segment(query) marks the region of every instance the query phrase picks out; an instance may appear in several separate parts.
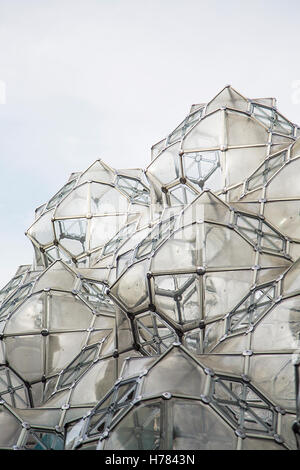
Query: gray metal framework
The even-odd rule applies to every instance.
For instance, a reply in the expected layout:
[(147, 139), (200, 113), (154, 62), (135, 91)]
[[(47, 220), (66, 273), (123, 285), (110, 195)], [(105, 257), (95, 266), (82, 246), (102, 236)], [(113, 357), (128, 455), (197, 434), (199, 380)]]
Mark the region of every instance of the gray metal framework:
[(34, 221), (26, 233), (33, 246), (34, 258), (32, 265), (20, 266), (15, 275), (0, 292), (0, 449), (95, 449), (99, 450), (216, 449), (295, 449), (300, 447), (300, 287), (300, 233), (299, 216), (300, 128), (277, 111), (275, 99), (249, 99), (227, 85), (208, 104), (194, 104), (186, 118), (165, 138), (152, 147), (150, 163), (146, 169), (115, 169), (98, 159), (85, 171), (72, 174), (64, 186), (47, 202), (36, 209)]

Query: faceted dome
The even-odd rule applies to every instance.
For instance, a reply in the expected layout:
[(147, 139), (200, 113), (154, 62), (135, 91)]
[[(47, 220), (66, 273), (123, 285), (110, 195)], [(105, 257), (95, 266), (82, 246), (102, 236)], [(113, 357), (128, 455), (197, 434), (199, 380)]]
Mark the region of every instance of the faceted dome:
[(80, 267), (91, 267), (105, 245), (126, 225), (131, 222), (135, 222), (137, 226), (148, 223), (149, 211), (149, 189), (142, 181), (142, 172), (138, 170), (117, 171), (111, 169), (101, 161), (97, 161), (81, 174), (74, 177), (46, 204), (37, 210), (37, 218), (26, 233), (36, 249), (37, 261), (39, 265), (47, 266), (57, 258)]
[(77, 355), (82, 348), (86, 348), (93, 344), (104, 341), (111, 334), (115, 327), (115, 310), (111, 301), (103, 296), (103, 290), (104, 286), (100, 283), (78, 277), (77, 273), (62, 262), (57, 261), (31, 281), (13, 292), (4, 302), (0, 308), (2, 351), (3, 357), (2, 361), (10, 366), (23, 380), (32, 385), (34, 395), (33, 402), (38, 403), (44, 400), (43, 384), (50, 377), (57, 376)]
[(9, 449), (186, 450), (244, 449), (285, 450), (300, 447), (300, 395), (296, 384), (300, 384), (300, 291), (299, 287), (300, 259), (298, 168), (300, 160), (300, 130), (279, 113), (274, 99), (249, 99), (227, 85), (208, 104), (194, 104), (183, 122), (164, 139), (152, 147), (152, 160), (145, 171), (140, 169), (115, 170), (99, 159), (85, 171), (72, 174), (68, 181), (48, 202), (37, 209), (35, 221), (26, 233), (34, 248), (34, 264), (20, 266), (15, 275), (0, 292), (0, 447)]
[(297, 135), (298, 128), (281, 115), (275, 108), (274, 103), (270, 103), (266, 100), (254, 100), (245, 98), (231, 87), (227, 86), (212, 100), (206, 105), (193, 105), (188, 116), (184, 120), (167, 138), (159, 142), (152, 147), (152, 161), (147, 168), (146, 173), (152, 187), (152, 198), (164, 206), (183, 206), (192, 201), (204, 189), (209, 189), (218, 194), (223, 193), (244, 179), (271, 154), (287, 148), (294, 140)]

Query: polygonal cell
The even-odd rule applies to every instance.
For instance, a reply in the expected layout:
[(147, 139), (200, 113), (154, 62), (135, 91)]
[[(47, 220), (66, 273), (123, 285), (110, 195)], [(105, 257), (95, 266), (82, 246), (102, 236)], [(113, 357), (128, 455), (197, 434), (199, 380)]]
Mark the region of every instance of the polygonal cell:
[(274, 304), (276, 297), (276, 285), (274, 283), (266, 286), (258, 287), (253, 290), (243, 299), (241, 303), (228, 314), (226, 325), (226, 333), (229, 334), (243, 329), (247, 329), (255, 324)]
[(245, 214), (236, 213), (233, 224), (238, 231), (248, 240), (253, 243), (255, 247), (265, 250), (273, 252), (282, 253), (286, 251), (286, 240), (280, 233), (275, 230), (267, 223), (263, 220), (259, 218), (252, 217)]
[(27, 439), (22, 445), (19, 449), (26, 450), (63, 450), (64, 446), (64, 442), (63, 435), (55, 432), (43, 432), (38, 429), (30, 429), (27, 435)]
[[(135, 177), (119, 174), (105, 166), (100, 162), (96, 162), (76, 180), (68, 183), (68, 187), (58, 193), (55, 206), (51, 203), (38, 217), (27, 232), (28, 236), (41, 253), (37, 261), (44, 266), (48, 266), (56, 259), (63, 259), (69, 262), (90, 267), (90, 254), (101, 249), (106, 244), (129, 222), (138, 221), (145, 224), (148, 218), (149, 190), (144, 183), (140, 182), (139, 176)], [(88, 175), (97, 181), (87, 179)]]
[(71, 192), (75, 185), (77, 181), (77, 179), (72, 179), (74, 180), (70, 181), (66, 184), (57, 192), (55, 196), (52, 197), (46, 205), (45, 207), (45, 211), (51, 209), (57, 205), (65, 196)]
[(174, 228), (175, 223), (175, 219), (176, 218), (172, 217), (164, 221), (158, 223), (142, 242), (139, 243), (135, 249), (135, 253), (134, 256), (136, 260), (140, 260), (154, 252), (154, 251), (159, 244), (171, 234)]
[[(10, 301), (5, 302), (1, 307), (3, 323), (2, 332), (2, 341), (5, 359), (22, 379), (32, 382), (40, 381), (52, 374), (57, 374), (69, 364), (78, 353), (78, 348), (89, 346), (92, 336), (95, 343), (109, 336), (115, 324), (115, 312), (112, 308), (112, 303), (110, 299), (106, 300), (104, 295), (92, 281), (79, 280), (76, 274), (60, 262), (56, 262), (44, 272), (42, 272), (30, 286), (21, 286), (20, 292), (16, 291)], [(76, 283), (78, 290), (74, 289)], [(25, 294), (21, 292), (26, 288)], [(36, 397), (38, 402), (41, 398)]]
[[(165, 226), (173, 229), (162, 238), (154, 231), (164, 227), (159, 224), (137, 247), (134, 254), (126, 253), (117, 258), (117, 264), (122, 263), (121, 269), (117, 268), (117, 272), (122, 273), (110, 290), (113, 299), (121, 304), (126, 311), (133, 314), (140, 313), (152, 306), (159, 316), (177, 326), (183, 327), (189, 323), (195, 328), (196, 323), (205, 318), (209, 319), (229, 313), (235, 306), (249, 291), (254, 282), (262, 283), (275, 278), (289, 266), (289, 261), (284, 257), (263, 254), (263, 251), (285, 255), (286, 239), (261, 218), (231, 210), (217, 198), (206, 191), (174, 221), (173, 227)], [(138, 263), (134, 259), (148, 258)], [(231, 297), (226, 296), (228, 291), (232, 292)]]
[(32, 271), (30, 266), (24, 265), (26, 266), (20, 266), (15, 275), (0, 291), (0, 306), (8, 297), (12, 295), (13, 291), (14, 291), (22, 285), (26, 283), (26, 280), (29, 280), (30, 276), (34, 276), (35, 275)]
[(28, 388), (21, 378), (13, 371), (9, 367), (5, 366), (0, 366), (0, 398), (6, 402), (9, 405), (15, 408), (25, 408), (30, 407), (31, 403), (31, 398), (30, 393)]
[(178, 338), (173, 328), (164, 321), (156, 314), (153, 312), (146, 312), (139, 315), (135, 316), (134, 321), (135, 340), (137, 344), (141, 346), (146, 353), (151, 355), (162, 354), (171, 345), (178, 340)]
[(135, 227), (136, 229), (136, 225), (137, 224), (133, 223), (131, 224), (124, 226), (126, 227), (121, 228), (121, 230), (104, 245), (102, 253), (103, 256), (116, 252), (121, 245), (123, 243), (133, 234)]
[(34, 266), (22, 267), (0, 293), (0, 360), (4, 365), (0, 369), (0, 445), (6, 448), (31, 449), (63, 449), (63, 425), (68, 422), (66, 448), (99, 449), (203, 449), (296, 448), (292, 427), (296, 418), (293, 353), (300, 348), (298, 264), (290, 265), (300, 254), (299, 209), (300, 199), (298, 179), (300, 162), (299, 129), (276, 110), (274, 99), (248, 99), (227, 85), (206, 105), (193, 105), (188, 116), (165, 138), (152, 148), (153, 159), (146, 171), (149, 187), (141, 169), (114, 170), (99, 159), (82, 173), (73, 173), (66, 184), (46, 203), (36, 209), (36, 219), (27, 233), (35, 248)]
[(197, 197), (198, 193), (198, 192), (187, 186), (182, 184), (179, 184), (174, 187), (168, 191), (167, 199), (170, 200), (170, 204), (172, 207), (177, 205), (182, 206), (186, 205), (190, 203)]
[(136, 203), (144, 204), (148, 205), (150, 201), (149, 198), (149, 189), (143, 184), (139, 180), (132, 178), (118, 175), (116, 182), (116, 186), (126, 194), (130, 198), (131, 202)]
[(155, 304), (158, 311), (164, 313), (181, 326), (189, 322), (201, 319), (202, 306), (201, 303), (201, 287), (197, 275), (171, 275), (169, 276), (155, 276), (154, 279)]
[(221, 108), (222, 107), (226, 107), (235, 109), (243, 111), (247, 111), (248, 107), (248, 100), (242, 95), (234, 89), (229, 85), (228, 85), (210, 101), (207, 105), (206, 109), (206, 113), (209, 113)]
[(203, 109), (198, 109), (187, 116), (181, 124), (170, 134), (169, 135), (166, 140), (166, 145), (169, 145), (177, 141), (182, 139), (182, 138), (192, 126), (194, 126), (201, 118), (203, 114)]
[(128, 410), (135, 396), (137, 385), (137, 380), (132, 380), (130, 381), (126, 381), (116, 386), (95, 408), (88, 419), (86, 426), (86, 435), (91, 436), (95, 434), (101, 435), (105, 431), (113, 424), (116, 418), (118, 418)]
[(197, 187), (201, 190), (205, 188), (207, 180), (210, 178), (210, 183), (212, 188), (221, 188), (221, 173), (219, 169), (220, 167), (220, 157), (218, 151), (206, 151), (201, 152), (194, 152), (184, 153), (182, 157), (183, 165), (183, 172), (185, 177)]
[(69, 386), (76, 382), (79, 377), (86, 372), (97, 356), (99, 349), (99, 345), (93, 345), (95, 346), (86, 347), (82, 349), (82, 350), (76, 358), (61, 372), (56, 388), (58, 390)]
[(115, 429), (109, 438), (104, 444), (105, 450), (119, 449), (134, 450), (155, 450), (160, 448), (161, 434), (161, 412), (160, 403), (151, 403), (138, 406), (139, 407), (129, 413)]
[(62, 247), (66, 252), (75, 257), (83, 253), (87, 250), (87, 242), (86, 238), (87, 232), (87, 220), (83, 218), (79, 219), (65, 220), (56, 220), (54, 223), (56, 235), (58, 241)]
[(255, 118), (263, 124), (269, 129), (275, 132), (281, 133), (287, 135), (294, 136), (294, 125), (285, 118), (273, 108), (272, 108), (258, 104), (252, 103), (251, 111)]
[(272, 435), (275, 433), (277, 424), (277, 416), (271, 403), (251, 386), (240, 381), (235, 381), (228, 379), (222, 379), (218, 378), (212, 381), (212, 387), (211, 392), (213, 403), (222, 414), (238, 428), (246, 434), (261, 434)]
[(274, 174), (281, 168), (282, 168), (287, 157), (287, 150), (274, 155), (266, 159), (254, 173), (247, 179), (246, 184), (246, 191), (252, 191), (256, 189), (260, 188), (270, 181)]

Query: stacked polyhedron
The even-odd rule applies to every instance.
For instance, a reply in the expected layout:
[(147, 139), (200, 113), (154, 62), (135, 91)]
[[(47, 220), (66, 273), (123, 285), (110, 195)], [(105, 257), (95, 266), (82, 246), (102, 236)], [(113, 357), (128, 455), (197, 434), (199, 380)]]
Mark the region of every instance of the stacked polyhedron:
[(293, 424), (297, 419), (293, 354), (299, 348), (300, 328), (300, 289), (298, 285), (300, 246), (299, 210), (300, 190), (297, 184), (297, 166), (300, 161), (299, 128), (278, 113), (273, 99), (247, 99), (228, 85), (208, 104), (193, 105), (189, 114), (177, 128), (152, 148), (152, 160), (146, 170), (114, 170), (99, 159), (83, 173), (73, 173), (64, 187), (47, 203), (36, 210), (36, 219), (26, 233), (34, 247), (34, 265), (20, 267), (15, 276), (0, 293), (0, 380), (0, 444), (2, 448), (33, 449), (295, 449), (296, 443)]

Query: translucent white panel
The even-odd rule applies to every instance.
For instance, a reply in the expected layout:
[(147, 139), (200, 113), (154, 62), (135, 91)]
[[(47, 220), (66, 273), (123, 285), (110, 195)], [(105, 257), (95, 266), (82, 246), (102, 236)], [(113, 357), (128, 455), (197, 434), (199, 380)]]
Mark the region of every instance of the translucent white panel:
[[(225, 195), (225, 201), (229, 203), (230, 202), (239, 200), (242, 195), (244, 191), (244, 184), (242, 183), (229, 190)], [(222, 197), (221, 195), (220, 197)]]
[(146, 275), (148, 271), (148, 261), (137, 263), (131, 266), (112, 288), (111, 291), (120, 301), (124, 303), (127, 309), (132, 312), (135, 312), (147, 307), (149, 303), (147, 286), (146, 279)]
[(297, 159), (292, 162), (284, 167), (276, 177), (269, 185), (267, 191), (267, 199), (283, 198), (292, 197), (300, 197), (300, 191), (298, 183), (298, 177), (300, 170), (300, 159)]
[(188, 401), (176, 399), (174, 402), (173, 417), (174, 415), (173, 444), (172, 448), (175, 450), (190, 449), (197, 450), (234, 450), (236, 447), (236, 437), (232, 429), (225, 423), (223, 419), (213, 412), (213, 410), (200, 402)]
[(22, 428), (21, 426), (21, 422), (16, 419), (14, 415), (1, 406), (0, 411), (0, 447), (11, 447), (17, 444), (18, 437), (20, 432)]
[(49, 324), (49, 328), (52, 330), (72, 330), (85, 329), (89, 327), (92, 320), (91, 310), (81, 301), (77, 299), (74, 295), (67, 293), (60, 293), (56, 292), (51, 294), (50, 301)]
[(246, 179), (249, 175), (255, 171), (260, 163), (264, 160), (267, 154), (267, 147), (244, 147), (246, 148), (229, 149), (225, 152), (223, 152), (225, 160), (225, 175), (226, 187), (228, 187), (241, 182)]
[(120, 449), (125, 450), (151, 450), (159, 448), (160, 436), (160, 408), (159, 403), (157, 404), (148, 403), (140, 406), (129, 413), (116, 428), (105, 444), (105, 450), (116, 450)]
[(273, 399), (277, 404), (285, 409), (293, 409), (295, 406), (295, 386), (294, 382), (295, 378), (295, 373), (290, 354), (271, 354), (267, 355), (255, 355), (251, 357), (249, 374), (257, 387), (265, 394)]
[(222, 107), (229, 107), (243, 111), (247, 111), (248, 105), (248, 101), (241, 95), (232, 88), (230, 87), (226, 87), (208, 104), (206, 109), (206, 113), (209, 113), (213, 111)]
[(270, 221), (274, 225), (285, 235), (290, 237), (300, 239), (300, 195), (299, 200), (289, 201), (282, 201), (270, 202), (266, 203), (265, 207), (264, 212), (266, 219)]
[(54, 238), (53, 227), (51, 221), (53, 214), (53, 210), (52, 210), (45, 213), (29, 228), (28, 233), (32, 238), (36, 240), (39, 244), (44, 246), (53, 242)]
[(289, 269), (284, 277), (283, 282), (283, 295), (286, 295), (294, 293), (300, 293), (300, 260), (297, 261), (297, 262), (293, 264), (291, 268)]
[(122, 311), (118, 310), (116, 314), (116, 331), (118, 346), (119, 350), (125, 350), (132, 347), (133, 342), (134, 344), (132, 329), (131, 325), (126, 315)]
[(48, 426), (53, 426), (57, 425), (61, 411), (62, 410), (48, 409), (32, 409), (28, 410), (23, 410), (17, 411), (21, 419), (26, 422), (36, 426), (43, 425), (46, 421)]
[(181, 176), (179, 164), (179, 155), (180, 144), (179, 143), (168, 146), (155, 160), (154, 159), (149, 166), (146, 173), (148, 175), (154, 175), (157, 180), (162, 184), (160, 185), (166, 185), (170, 183)]
[(78, 181), (78, 184), (80, 184), (87, 181), (100, 181), (106, 183), (112, 183), (115, 175), (115, 173), (111, 168), (104, 164), (101, 160), (97, 160), (81, 175)]
[(142, 357), (140, 352), (137, 351), (133, 349), (131, 349), (128, 356), (128, 350), (125, 352), (120, 354), (116, 360), (117, 367), (116, 372), (118, 376), (119, 377), (120, 377), (123, 367), (124, 363), (129, 356), (130, 354), (130, 357), (135, 357), (139, 358)]
[(46, 288), (50, 288), (55, 289), (55, 288), (68, 290), (72, 290), (76, 278), (76, 274), (71, 272), (62, 262), (58, 261), (53, 263), (50, 268), (41, 275), (38, 280), (34, 287), (33, 292)]
[(288, 445), (291, 450), (296, 450), (297, 446), (296, 442), (295, 441), (295, 435), (293, 429), (293, 425), (296, 420), (296, 418), (295, 414), (287, 414), (282, 417), (282, 423), (281, 427), (282, 431), (281, 432), (287, 445)]
[(91, 183), (91, 213), (96, 215), (99, 214), (109, 214), (122, 213), (127, 211), (128, 207), (128, 201), (124, 195), (114, 188), (96, 183)]
[(298, 243), (294, 242), (296, 243), (290, 243), (289, 250), (289, 254), (293, 260), (297, 260), (300, 256), (300, 245), (299, 241)]
[[(94, 323), (94, 328), (106, 330), (106, 331), (107, 336), (110, 332), (110, 328), (111, 330), (115, 325), (115, 318), (113, 317), (105, 316), (100, 314), (99, 316), (96, 316)], [(102, 311), (102, 309), (101, 308), (100, 311), (101, 313)], [(106, 313), (107, 312), (103, 312), (104, 313)]]
[(116, 359), (110, 358), (99, 362), (89, 369), (82, 379), (77, 384), (72, 395), (72, 404), (92, 403), (95, 404), (103, 398), (108, 391), (114, 384), (117, 378), (114, 365)]
[(41, 335), (32, 336), (31, 334), (27, 336), (18, 336), (5, 338), (6, 355), (9, 360), (10, 366), (25, 380), (29, 381), (36, 380), (40, 380), (44, 373), (43, 354), (43, 346), (45, 338)]
[(84, 425), (85, 425), (85, 421), (83, 419), (73, 424), (68, 425), (68, 428), (66, 429), (65, 450), (73, 450), (76, 442), (78, 440), (78, 436), (82, 433)]
[(166, 139), (163, 139), (152, 146), (151, 151), (151, 159), (153, 160), (161, 151), (166, 145)]
[(90, 249), (92, 250), (98, 247), (102, 246), (115, 236), (122, 228), (126, 222), (126, 215), (113, 215), (109, 216), (92, 217), (90, 224)]
[(295, 158), (299, 156), (300, 156), (300, 139), (297, 139), (293, 145), (292, 145), (290, 153), (290, 158)]
[(89, 184), (84, 184), (74, 189), (68, 196), (66, 196), (61, 202), (56, 209), (55, 214), (55, 218), (66, 217), (66, 216), (70, 217), (75, 216), (85, 216), (89, 212), (88, 201)]
[(272, 140), (271, 153), (274, 153), (280, 150), (286, 149), (295, 141), (291, 137), (279, 135), (274, 133), (272, 135)]
[(7, 323), (5, 329), (5, 334), (13, 334), (32, 331), (42, 331), (44, 324), (44, 319), (46, 315), (45, 308), (46, 304), (45, 303), (46, 299), (44, 294), (38, 294), (33, 296), (32, 296), (22, 304), (14, 313), (10, 318)]
[(199, 396), (204, 392), (205, 375), (201, 368), (195, 362), (190, 360), (188, 356), (175, 348), (168, 354), (154, 367), (150, 370), (144, 383), (142, 389), (142, 393), (144, 397), (154, 394), (160, 394), (165, 392), (185, 394), (191, 396)]
[(278, 451), (287, 450), (277, 443), (273, 440), (257, 438), (250, 438), (248, 437), (242, 441), (242, 450), (246, 450), (269, 451)]
[[(258, 213), (260, 208), (260, 206), (258, 202), (259, 201), (264, 198), (263, 197), (263, 190), (262, 188), (255, 190), (245, 194), (247, 195), (241, 194), (241, 199), (238, 203), (234, 203), (234, 206), (236, 206), (242, 210), (243, 210), (243, 206), (246, 211), (254, 212)], [(229, 201), (230, 199), (230, 193), (229, 195)]]
[(202, 223), (204, 221), (213, 221), (226, 224), (230, 222), (230, 211), (228, 207), (219, 199), (210, 192), (204, 192), (187, 208), (183, 212), (179, 219), (178, 225), (188, 225), (194, 222)]
[(96, 344), (106, 339), (111, 334), (112, 330), (104, 330), (100, 329), (102, 330), (96, 330), (90, 333), (90, 334), (86, 342), (86, 344), (87, 346)]
[(202, 149), (219, 148), (222, 143), (223, 134), (222, 119), (222, 112), (218, 111), (208, 116), (203, 118), (184, 138), (182, 143), (182, 147), (184, 151), (195, 149)]
[(252, 246), (245, 241), (242, 237), (232, 230), (211, 224), (205, 224), (205, 264), (211, 267), (216, 266), (221, 267), (228, 267), (233, 266), (237, 267), (244, 266), (250, 267), (254, 265), (255, 255)]
[(192, 269), (201, 264), (201, 254), (203, 247), (203, 245), (197, 246), (196, 240), (198, 236), (197, 228), (198, 228), (196, 224), (193, 225), (180, 230), (170, 237), (171, 238), (159, 248), (152, 259), (151, 270), (155, 272), (161, 272), (165, 270), (167, 265), (171, 265), (173, 272), (188, 269)]
[(267, 144), (268, 140), (268, 133), (266, 129), (260, 124), (251, 117), (240, 113), (236, 113), (228, 111), (227, 110), (226, 115), (227, 142), (228, 146), (252, 145), (261, 144)]
[[(248, 293), (253, 281), (253, 274), (251, 270), (246, 270), (244, 271), (234, 271), (211, 273), (205, 275), (203, 288), (204, 290), (204, 307), (205, 317), (210, 318), (217, 316), (224, 315), (230, 312), (241, 299)], [(228, 296), (228, 292), (232, 293)]]
[(213, 353), (211, 354), (201, 355), (200, 361), (204, 366), (209, 368), (218, 373), (225, 374), (231, 374), (242, 375), (243, 371), (244, 362), (244, 358), (238, 355), (234, 356), (235, 355), (218, 355)]
[(122, 377), (127, 378), (134, 377), (138, 375), (145, 370), (148, 370), (149, 367), (158, 358), (142, 357), (138, 358), (130, 357), (128, 360), (124, 362), (124, 367), (122, 371)]
[(281, 302), (270, 312), (265, 316), (257, 326), (252, 341), (252, 349), (259, 351), (266, 351), (291, 350), (299, 349), (300, 321), (300, 311), (299, 307), (300, 303), (300, 296), (298, 296)]
[(83, 347), (86, 336), (86, 332), (79, 332), (73, 333), (66, 333), (50, 334), (48, 339), (47, 356), (47, 365), (46, 374), (50, 374), (54, 373), (59, 372), (71, 362), (71, 360), (75, 358), (79, 350)]
[(134, 203), (131, 207), (132, 214), (129, 214), (128, 218), (128, 222), (131, 223), (132, 222), (130, 221), (135, 222), (135, 220), (138, 220), (138, 228), (143, 227), (151, 223), (151, 210), (149, 207)]
[(214, 353), (223, 354), (229, 354), (236, 353), (240, 354), (244, 351), (248, 349), (248, 338), (246, 335), (242, 334), (237, 336), (233, 336), (219, 343), (213, 350)]

